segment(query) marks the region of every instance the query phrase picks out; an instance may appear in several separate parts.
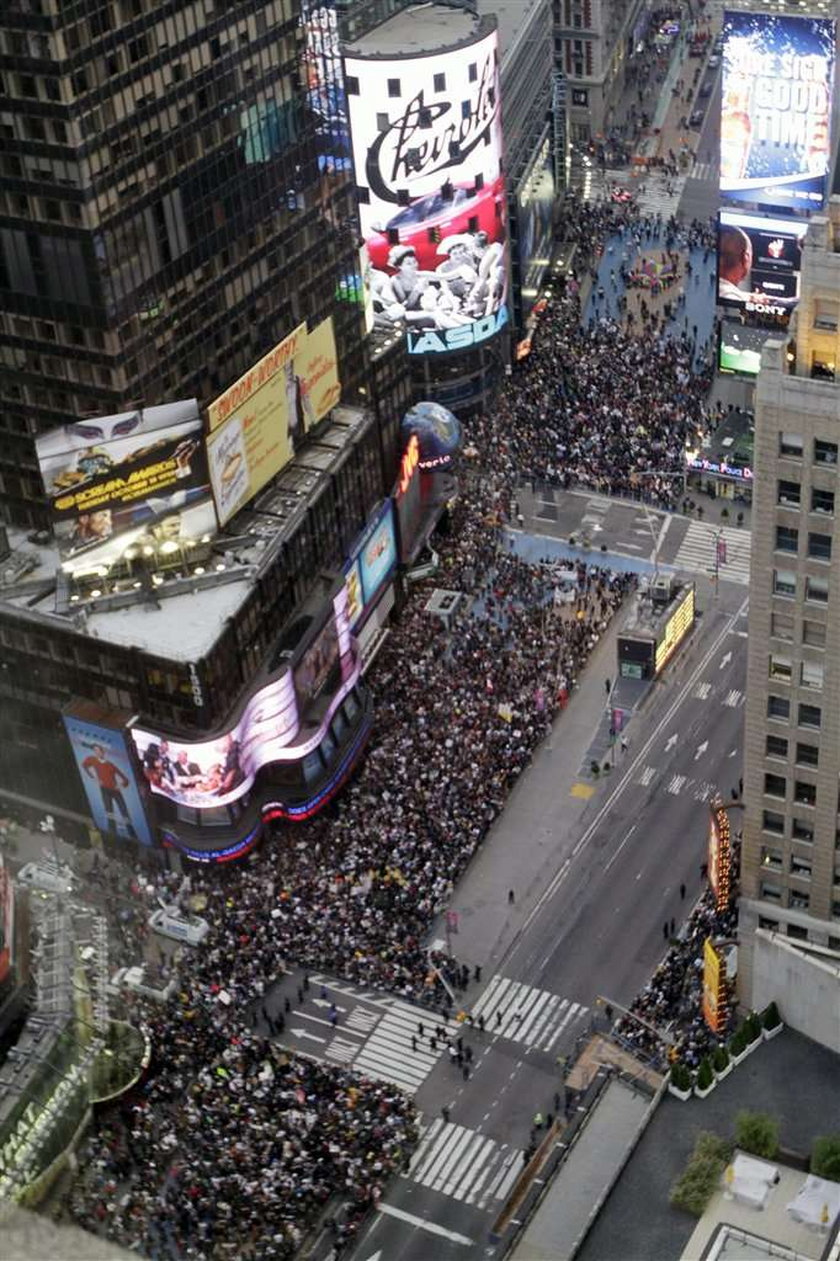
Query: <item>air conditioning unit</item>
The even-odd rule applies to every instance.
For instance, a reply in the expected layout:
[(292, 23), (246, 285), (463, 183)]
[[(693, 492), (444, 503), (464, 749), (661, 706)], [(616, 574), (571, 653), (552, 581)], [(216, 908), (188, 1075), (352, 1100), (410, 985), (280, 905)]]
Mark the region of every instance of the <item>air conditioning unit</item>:
[(650, 594), (652, 602), (656, 605), (664, 606), (670, 602), (672, 595), (672, 580), (670, 576), (666, 575), (658, 575), (651, 584), (650, 589)]

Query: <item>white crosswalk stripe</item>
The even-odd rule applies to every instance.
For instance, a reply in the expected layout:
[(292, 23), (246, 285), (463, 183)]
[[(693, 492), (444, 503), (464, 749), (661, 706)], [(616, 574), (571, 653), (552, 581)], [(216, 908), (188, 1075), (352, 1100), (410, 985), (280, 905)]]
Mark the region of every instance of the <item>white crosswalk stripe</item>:
[(716, 792), (716, 786), (709, 782), (704, 782), (697, 787), (694, 793), (694, 800), (704, 802), (708, 801)]
[(673, 795), (678, 795), (685, 784), (686, 780), (686, 776), (674, 774), (672, 777), (667, 787), (666, 791)]
[(411, 1159), (408, 1173), (402, 1176), (433, 1190), (484, 1210), (492, 1201), (504, 1202), (522, 1168), (522, 1150), (495, 1141), (478, 1132), (451, 1122), (435, 1120), (422, 1135), (420, 1142)]
[(475, 1021), (483, 1015), (487, 1030), (523, 1044), (527, 1047), (550, 1051), (565, 1030), (585, 1016), (587, 1008), (552, 993), (496, 974), (471, 1010)]
[(691, 169), (690, 177), (697, 180), (708, 181), (714, 181), (717, 177), (717, 171), (711, 162), (705, 162), (695, 161)]
[(749, 581), (751, 545), (751, 536), (749, 531), (733, 527), (721, 529), (701, 522), (691, 521), (686, 534), (672, 563), (676, 569), (713, 575), (715, 571), (717, 540), (719, 535), (726, 545), (726, 560), (720, 563), (718, 570), (720, 580), (748, 585)]
[[(368, 1075), (392, 1082), (408, 1093), (414, 1094), (442, 1055), (446, 1053), (446, 1040), (435, 1036), (435, 1049), (430, 1044), (437, 1028), (445, 1026), (448, 1034), (455, 1037), (463, 1033), (463, 1027), (452, 1021), (445, 1022), (440, 1018), (398, 1001), (393, 1001), (352, 1061), (352, 1068)], [(424, 1037), (419, 1035), (417, 1024), (422, 1021), (425, 1029)], [(417, 1050), (412, 1050), (412, 1036), (417, 1038)], [(329, 1048), (326, 1055), (331, 1058)]]
[(692, 696), (696, 699), (703, 700), (707, 699), (712, 689), (712, 684), (708, 682), (701, 682), (696, 685)]
[(656, 768), (646, 765), (639, 776), (639, 783), (643, 786), (648, 786), (652, 781), (657, 773)]
[(738, 690), (733, 689), (729, 691), (727, 695), (724, 699), (723, 704), (731, 708), (735, 708), (742, 703), (744, 698), (742, 693)]
[(359, 1032), (366, 1033), (370, 1031), (376, 1024), (380, 1017), (379, 1013), (370, 1011), (364, 1008), (354, 1008), (344, 1023), (346, 1027), (351, 1028)]

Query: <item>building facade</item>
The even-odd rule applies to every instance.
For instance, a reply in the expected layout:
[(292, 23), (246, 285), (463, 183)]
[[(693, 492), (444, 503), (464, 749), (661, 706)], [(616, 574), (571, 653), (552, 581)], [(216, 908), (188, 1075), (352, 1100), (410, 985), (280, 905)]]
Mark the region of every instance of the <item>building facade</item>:
[(555, 58), (568, 83), (570, 133), (572, 142), (586, 144), (599, 135), (608, 132), (613, 122), (622, 121), (613, 114), (624, 88), (625, 68), (635, 44), (644, 32), (646, 20), (646, 0), (553, 0)]
[(840, 504), (840, 391), (834, 377), (840, 348), (840, 204), (832, 200), (829, 217), (813, 217), (804, 240), (801, 297), (788, 340), (766, 343), (756, 389), (755, 469), (750, 600), (740, 918), (739, 989), (743, 1001), (756, 1008), (775, 998), (786, 1022), (840, 1051), (840, 585), (840, 538), (835, 525)]

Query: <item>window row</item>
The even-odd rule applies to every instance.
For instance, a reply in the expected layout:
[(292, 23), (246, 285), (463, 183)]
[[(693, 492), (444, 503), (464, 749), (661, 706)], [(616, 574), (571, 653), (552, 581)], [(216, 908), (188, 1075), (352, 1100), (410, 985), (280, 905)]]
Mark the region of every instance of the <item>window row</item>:
[[(800, 686), (818, 690), (822, 689), (824, 681), (824, 668), (822, 663), (804, 661), (799, 664), (798, 677), (797, 681)], [(791, 683), (794, 679), (794, 664), (789, 657), (774, 653), (770, 654), (768, 674), (770, 679), (779, 682)]]
[[(812, 874), (812, 861), (795, 854), (790, 855), (788, 871), (793, 875), (803, 879), (810, 879)], [(761, 846), (761, 865), (765, 868), (781, 871), (783, 867), (783, 856), (781, 850), (767, 846)]]
[[(803, 459), (805, 452), (805, 441), (802, 435), (788, 432), (779, 431), (779, 454), (786, 458)], [(838, 462), (838, 443), (818, 439), (814, 439), (812, 457), (815, 464), (836, 466)]]
[[(773, 573), (773, 594), (784, 598), (795, 599), (797, 595), (798, 581), (795, 571), (775, 569)], [(805, 575), (805, 599), (810, 602), (824, 604), (828, 602), (829, 596), (829, 582), (827, 577), (809, 575)]]
[[(759, 895), (761, 899), (782, 905), (783, 890), (778, 884), (768, 881), (761, 881)], [(787, 908), (798, 910), (808, 910), (810, 905), (810, 895), (798, 890), (790, 889), (787, 894)], [(788, 936), (798, 936), (803, 938), (807, 937), (807, 930), (803, 929), (798, 933), (793, 933), (789, 930), (796, 926), (790, 925), (788, 931)]]
[[(797, 780), (793, 780), (793, 799), (795, 803), (812, 807), (816, 807), (817, 797), (817, 790), (816, 785)], [(788, 781), (786, 776), (781, 775), (770, 772), (766, 772), (764, 776), (764, 791), (765, 795), (783, 799), (787, 796)]]
[[(790, 720), (791, 704), (789, 698), (773, 695), (769, 695), (767, 703), (767, 718), (786, 722)], [(815, 729), (821, 729), (821, 707), (809, 704), (802, 703), (798, 705), (797, 726)]]
[[(795, 619), (793, 614), (782, 612), (772, 612), (771, 617), (771, 624), (770, 633), (773, 638), (789, 642), (795, 642)], [(818, 648), (824, 648), (826, 644), (826, 624), (808, 619), (803, 619), (800, 631), (800, 642), (805, 645)]]
[[(832, 553), (832, 536), (822, 533), (808, 532), (807, 539), (807, 557), (815, 559), (830, 560)], [(800, 531), (796, 528), (777, 524), (775, 546), (776, 550), (794, 553), (798, 553)]]
[[(798, 508), (802, 507), (801, 485), (797, 482), (783, 479), (779, 479), (777, 485), (777, 502), (781, 507)], [(834, 515), (835, 496), (833, 491), (811, 488), (811, 512), (827, 515)]]
[[(814, 836), (814, 828), (811, 822), (794, 816), (791, 820), (791, 839), (804, 843), (813, 844)], [(780, 836), (785, 836), (785, 816), (775, 811), (765, 809), (763, 813), (762, 822), (763, 831)]]
[[(796, 742), (795, 750), (796, 754), (795, 760), (797, 765), (815, 767), (819, 766), (819, 747), (811, 744)], [(789, 742), (787, 738), (772, 734), (766, 736), (766, 756), (770, 757), (787, 759), (789, 751)]]

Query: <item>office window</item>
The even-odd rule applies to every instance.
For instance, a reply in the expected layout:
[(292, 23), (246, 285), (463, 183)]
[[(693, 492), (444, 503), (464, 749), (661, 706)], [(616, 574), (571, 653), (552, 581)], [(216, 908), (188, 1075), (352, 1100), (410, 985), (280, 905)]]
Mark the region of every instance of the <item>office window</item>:
[(811, 767), (817, 767), (819, 763), (819, 747), (807, 743), (797, 742), (796, 749), (796, 760), (797, 764)]
[(795, 817), (792, 818), (791, 834), (792, 838), (800, 842), (813, 843), (814, 835), (813, 825), (805, 820)]
[(435, 92), (444, 92), (446, 89), (446, 79), (445, 74), (438, 73), (433, 75), (433, 87)]
[(803, 623), (802, 632), (802, 642), (807, 645), (819, 648), (824, 648), (826, 643), (826, 628), (825, 624), (806, 619)]
[(821, 708), (819, 707), (803, 703), (798, 706), (798, 726), (807, 727), (818, 729), (821, 727)]
[(776, 550), (794, 553), (798, 552), (798, 544), (799, 532), (796, 528), (778, 525), (776, 528), (776, 540), (775, 544)]
[(818, 663), (805, 661), (801, 663), (800, 670), (800, 682), (802, 686), (819, 690), (822, 689), (824, 680), (824, 669), (822, 664)]
[(778, 931), (779, 927), (779, 921), (764, 916), (760, 916), (758, 922), (758, 928), (770, 931)]
[[(786, 933), (789, 938), (804, 940), (808, 940), (808, 931), (803, 926), (791, 923), (786, 926)], [(806, 898), (807, 895), (798, 895), (791, 894), (789, 905), (794, 906), (793, 896)], [(802, 910), (801, 903), (797, 902), (796, 906)]]
[(794, 801), (798, 804), (803, 804), (812, 807), (816, 805), (817, 795), (816, 786), (802, 781), (795, 781), (794, 792)]
[(777, 654), (771, 654), (769, 661), (769, 677), (775, 681), (790, 682), (792, 675), (792, 663), (790, 658), (784, 657)]
[(794, 636), (794, 618), (792, 614), (777, 612), (771, 613), (771, 635), (778, 639), (786, 641), (792, 641)]
[(762, 825), (764, 831), (780, 835), (784, 835), (784, 816), (774, 811), (764, 810)]
[(788, 753), (788, 739), (774, 735), (768, 735), (766, 738), (766, 756), (778, 758), (786, 758)]
[(809, 532), (808, 539), (808, 556), (812, 558), (823, 560), (830, 560), (832, 553), (832, 540), (831, 536), (826, 534)]
[(835, 496), (833, 491), (814, 488), (811, 493), (811, 511), (815, 513), (819, 513), (827, 515), (834, 515), (834, 508)]
[(767, 702), (767, 715), (769, 719), (774, 719), (784, 721), (788, 721), (790, 714), (790, 702), (787, 698), (770, 695)]
[(766, 846), (761, 846), (761, 865), (766, 868), (778, 870), (782, 870), (782, 852), (780, 850)]
[(782, 893), (780, 885), (767, 881), (761, 881), (759, 889), (759, 898), (780, 904)]
[(786, 795), (786, 777), (779, 775), (770, 773), (766, 773), (764, 777), (764, 792), (768, 795), (784, 799)]
[[(810, 901), (809, 894), (801, 892), (797, 890), (790, 890), (788, 898), (788, 905), (790, 909), (805, 910), (809, 909), (809, 905)], [(788, 925), (788, 936), (795, 936), (803, 939), (807, 939), (807, 930), (794, 925)], [(791, 928), (798, 931), (791, 932)]]
[(804, 441), (802, 435), (784, 432), (779, 432), (779, 455), (792, 458), (802, 458), (804, 453)]
[(801, 488), (799, 483), (787, 480), (779, 479), (777, 486), (777, 501), (779, 505), (789, 507), (799, 507), (801, 500)]
[(829, 586), (827, 578), (811, 576), (806, 576), (806, 599), (813, 602), (828, 603)]
[(387, 81), (387, 86), (388, 96), (391, 98), (399, 98), (401, 94), (400, 79), (388, 79)]
[(816, 439), (814, 443), (814, 462), (818, 464), (837, 465), (838, 459), (838, 445), (832, 442)]
[(793, 571), (779, 570), (773, 570), (773, 591), (776, 595), (793, 598), (796, 594), (796, 576)]

